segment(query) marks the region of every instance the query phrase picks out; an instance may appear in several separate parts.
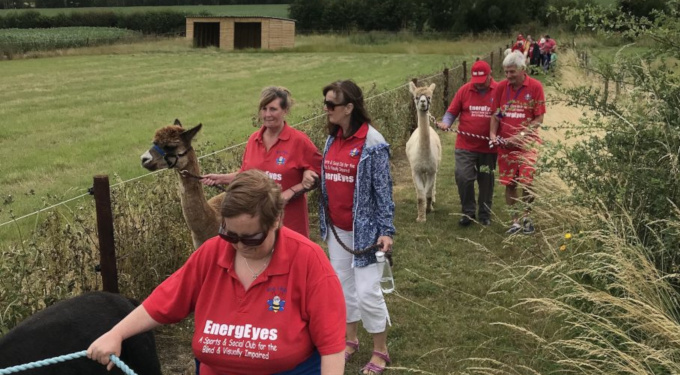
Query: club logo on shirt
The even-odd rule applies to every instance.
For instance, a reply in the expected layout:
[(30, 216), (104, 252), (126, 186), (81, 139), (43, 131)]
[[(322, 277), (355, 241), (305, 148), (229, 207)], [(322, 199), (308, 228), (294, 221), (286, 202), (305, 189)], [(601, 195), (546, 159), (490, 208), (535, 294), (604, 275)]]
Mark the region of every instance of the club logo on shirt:
[(349, 154), (352, 157), (356, 157), (359, 153), (359, 149), (355, 147), (355, 148), (352, 149)]
[(284, 165), (286, 160), (283, 156), (280, 156), (276, 158), (276, 164), (279, 165)]
[(525, 101), (530, 101), (532, 97), (531, 96), (528, 92), (524, 97)]
[(267, 301), (268, 307), (269, 305), (268, 310), (276, 313), (280, 311), (284, 311), (284, 308), (286, 301), (282, 300), (279, 296), (275, 296), (271, 299)]

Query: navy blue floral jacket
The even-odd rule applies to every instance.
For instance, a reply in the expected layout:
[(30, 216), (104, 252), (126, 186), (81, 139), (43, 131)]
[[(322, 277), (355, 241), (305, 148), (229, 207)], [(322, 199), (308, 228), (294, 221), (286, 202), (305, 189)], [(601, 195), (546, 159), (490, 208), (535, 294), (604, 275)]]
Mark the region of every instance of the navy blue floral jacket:
[[(392, 195), (392, 180), (389, 161), (389, 145), (384, 138), (376, 129), (370, 125), (357, 169), (357, 175), (353, 199), (353, 213), (354, 249), (362, 249), (375, 244), (379, 236), (388, 236), (392, 237), (395, 233), (393, 222), (395, 206)], [(325, 180), (325, 173), (322, 162), (321, 181), (321, 198), (325, 203), (319, 205), (319, 212), (321, 236), (326, 241), (328, 235), (333, 235), (329, 229), (324, 207), (328, 201)], [(353, 262), (356, 267), (364, 267), (376, 262), (375, 254), (376, 250), (356, 255)], [(336, 137), (328, 136), (323, 154), (324, 160), (328, 150)]]

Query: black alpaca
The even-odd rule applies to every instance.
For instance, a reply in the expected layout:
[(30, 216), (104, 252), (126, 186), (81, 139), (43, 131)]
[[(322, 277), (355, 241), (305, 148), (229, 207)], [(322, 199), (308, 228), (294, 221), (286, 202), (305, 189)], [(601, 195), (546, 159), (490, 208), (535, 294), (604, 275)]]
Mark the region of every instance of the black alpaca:
[[(109, 330), (135, 308), (139, 303), (116, 294), (101, 292), (92, 292), (59, 302), (37, 313), (23, 321), (0, 339), (0, 369), (86, 350), (93, 341)], [(120, 359), (139, 375), (161, 375), (160, 366), (156, 350), (155, 340), (152, 331), (124, 340)], [(124, 374), (117, 367), (109, 373), (104, 365), (84, 357), (61, 363), (19, 372), (19, 375), (105, 375)]]

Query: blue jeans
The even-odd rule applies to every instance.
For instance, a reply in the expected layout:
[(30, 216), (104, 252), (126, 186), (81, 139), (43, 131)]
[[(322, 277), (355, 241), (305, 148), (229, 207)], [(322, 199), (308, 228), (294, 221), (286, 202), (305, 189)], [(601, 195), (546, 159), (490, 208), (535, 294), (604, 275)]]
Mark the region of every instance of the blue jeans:
[[(273, 375), (320, 375), (321, 371), (321, 357), (318, 351), (315, 350), (310, 357), (295, 367), (294, 369), (278, 373)], [(199, 360), (195, 358), (196, 368), (196, 375), (199, 375), (200, 364)]]

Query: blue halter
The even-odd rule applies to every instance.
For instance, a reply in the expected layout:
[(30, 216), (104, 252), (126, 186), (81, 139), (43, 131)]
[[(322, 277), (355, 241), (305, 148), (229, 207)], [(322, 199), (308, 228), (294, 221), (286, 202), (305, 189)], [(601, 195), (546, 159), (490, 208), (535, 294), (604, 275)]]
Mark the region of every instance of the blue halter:
[(175, 167), (180, 157), (185, 156), (193, 148), (190, 147), (181, 153), (169, 153), (162, 149), (161, 147), (154, 143), (152, 149), (156, 151), (165, 161), (168, 165), (168, 169)]

